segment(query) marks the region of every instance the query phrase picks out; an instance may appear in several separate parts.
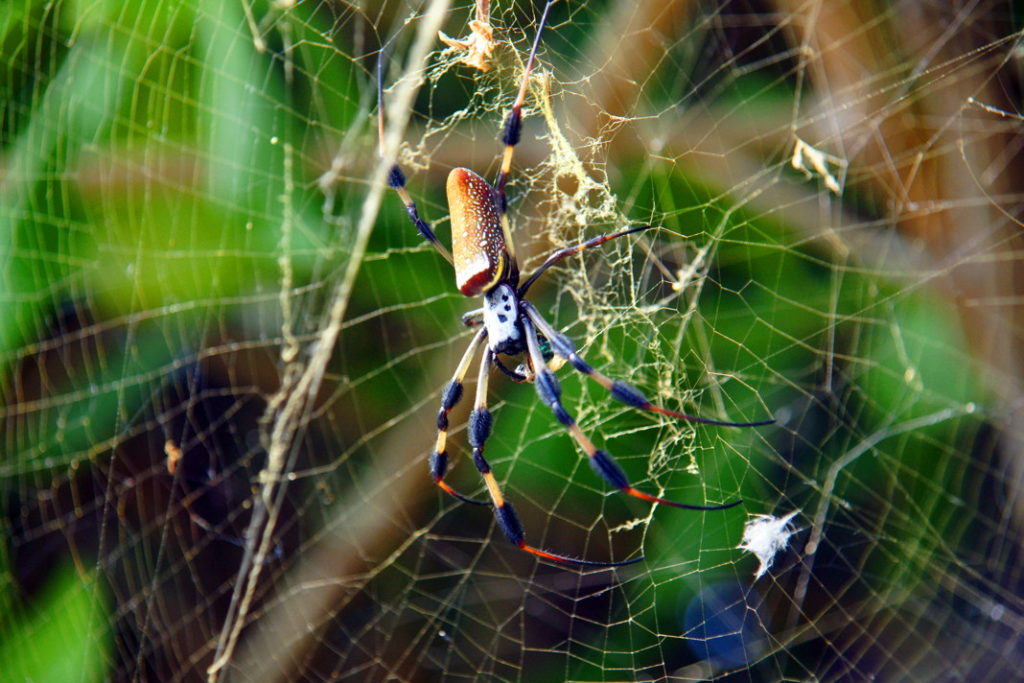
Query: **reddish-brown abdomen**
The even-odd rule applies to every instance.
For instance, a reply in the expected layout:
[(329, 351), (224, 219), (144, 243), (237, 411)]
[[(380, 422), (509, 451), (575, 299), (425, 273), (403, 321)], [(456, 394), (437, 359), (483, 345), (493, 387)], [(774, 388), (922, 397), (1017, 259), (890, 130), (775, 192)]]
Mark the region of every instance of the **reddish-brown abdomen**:
[(464, 168), (455, 168), (450, 172), (447, 182), (447, 192), (451, 224), (454, 264), (457, 283), (460, 292), (467, 296), (480, 296), (501, 280), (508, 266), (510, 258), (506, 246), (499, 212), (493, 190), (486, 180), (471, 170)]

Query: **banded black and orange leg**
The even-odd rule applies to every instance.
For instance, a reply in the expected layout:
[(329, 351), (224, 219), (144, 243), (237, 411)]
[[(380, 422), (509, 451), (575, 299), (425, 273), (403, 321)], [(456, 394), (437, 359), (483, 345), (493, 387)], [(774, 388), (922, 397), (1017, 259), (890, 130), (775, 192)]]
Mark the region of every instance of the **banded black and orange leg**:
[(476, 402), (469, 421), (468, 436), (473, 452), (474, 463), (484, 480), (492, 501), (497, 522), (507, 539), (520, 549), (543, 559), (559, 563), (593, 567), (612, 567), (629, 565), (641, 561), (643, 557), (619, 562), (598, 562), (569, 557), (547, 551), (527, 544), (521, 522), (513, 506), (504, 496), (487, 460), (484, 455), (485, 444), (491, 433), (493, 417), (487, 406), (487, 390), (489, 373), (493, 358), (492, 350), (486, 349), (480, 364), (480, 371), (476, 393)]
[(720, 426), (735, 427), (755, 427), (773, 424), (774, 419), (751, 422), (737, 422), (717, 420), (695, 416), (667, 409), (654, 404), (637, 388), (620, 380), (612, 380), (592, 367), (578, 355), (575, 345), (567, 336), (559, 332), (543, 318), (534, 306), (527, 301), (519, 302), (529, 318), (549, 341), (553, 351), (572, 364), (577, 371), (590, 377), (610, 392), (614, 398), (631, 407), (697, 423)]
[(441, 489), (462, 501), (478, 505), (488, 505), (488, 502), (476, 500), (468, 497), (454, 489), (444, 481), (448, 468), (449, 457), (447, 451), (447, 432), (449, 424), (448, 415), (463, 395), (463, 382), (476, 351), (487, 334), (486, 329), (481, 329), (473, 338), (460, 361), (451, 381), (447, 383), (442, 391), (441, 406), (437, 416), (437, 427), (438, 431), (435, 449), (429, 459), (429, 466), (432, 479)]
[[(388, 185), (395, 190), (405, 207), (409, 218), (423, 238), (427, 241), (450, 263), (454, 263), (451, 254), (440, 242), (430, 226), (419, 214), (417, 207), (406, 187), (406, 176), (397, 162), (391, 166), (388, 175)], [(384, 51), (382, 50), (378, 62), (377, 86), (378, 102), (378, 127), (380, 154), (383, 159), (384, 122), (383, 89), (383, 79)]]
[[(555, 0), (549, 0), (544, 8), (527, 62), (521, 84), (512, 108), (504, 121), (501, 137), (501, 141), (504, 147), (501, 167), (494, 186), (498, 196), (500, 210), (503, 217), (503, 226), (507, 228), (507, 223), (504, 218), (507, 208), (507, 200), (505, 188), (510, 174), (514, 149), (520, 140), (522, 127), (522, 109), (527, 93), (530, 75), (534, 66), (542, 32), (547, 20), (550, 9)], [(511, 246), (510, 236), (506, 234), (506, 242)]]
[(720, 505), (694, 505), (680, 503), (648, 494), (632, 487), (625, 473), (609, 453), (602, 449), (598, 449), (582, 431), (561, 403), (561, 389), (558, 379), (551, 370), (546, 367), (541, 351), (536, 328), (530, 318), (523, 321), (530, 356), (536, 372), (534, 379), (536, 390), (541, 400), (550, 407), (558, 421), (566, 428), (588, 457), (591, 467), (610, 485), (620, 491), (636, 498), (684, 509), (702, 511), (725, 510), (741, 504), (742, 500)]
[(653, 226), (647, 225), (642, 225), (618, 232), (600, 235), (575, 245), (563, 248), (551, 253), (547, 258), (518, 288), (517, 296), (521, 299), (532, 285), (546, 270), (559, 261), (593, 247), (601, 245), (613, 239), (646, 230)]

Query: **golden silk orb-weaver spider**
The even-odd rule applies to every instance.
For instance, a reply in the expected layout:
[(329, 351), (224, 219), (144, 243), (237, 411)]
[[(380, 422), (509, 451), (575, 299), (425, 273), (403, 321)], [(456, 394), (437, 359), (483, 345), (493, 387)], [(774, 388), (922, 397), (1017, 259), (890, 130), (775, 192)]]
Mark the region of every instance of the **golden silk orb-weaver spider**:
[[(457, 288), (467, 297), (483, 297), (483, 307), (465, 315), (462, 321), (469, 326), (481, 326), (463, 355), (452, 378), (442, 390), (435, 448), (428, 461), (432, 479), (442, 490), (464, 502), (493, 507), (497, 522), (507, 539), (523, 551), (560, 564), (600, 567), (623, 566), (641, 561), (643, 557), (617, 562), (590, 561), (553, 553), (527, 544), (521, 522), (511, 503), (504, 496), (483, 451), (492, 430), (492, 415), (487, 406), (488, 376), (492, 365), (517, 382), (532, 381), (542, 402), (546, 404), (586, 454), (592, 467), (611, 487), (639, 499), (690, 510), (725, 510), (739, 505), (742, 500), (720, 505), (691, 505), (660, 498), (635, 489), (609, 452), (595, 447), (561, 403), (561, 387), (545, 356), (542, 346), (606, 389), (613, 397), (631, 407), (698, 423), (734, 427), (752, 427), (771, 424), (773, 420), (740, 423), (708, 419), (676, 412), (652, 404), (640, 390), (624, 382), (606, 377), (580, 357), (572, 340), (555, 329), (524, 296), (532, 285), (554, 263), (610, 240), (651, 228), (646, 225), (604, 235), (555, 251), (521, 283), (507, 216), (506, 184), (510, 174), (514, 149), (521, 136), (522, 108), (543, 29), (554, 0), (545, 5), (516, 98), (503, 126), (500, 141), (504, 148), (500, 170), (493, 186), (470, 168), (454, 168), (447, 178), (447, 189), (452, 235), (452, 253), (448, 252), (419, 212), (405, 185), (405, 175), (397, 163), (391, 167), (387, 181), (404, 203), (408, 216), (423, 238), (454, 266)], [(475, 466), (484, 480), (490, 501), (478, 501), (457, 491), (444, 480), (448, 469), (447, 433), (450, 412), (463, 396), (463, 383), (476, 352), (487, 341), (480, 363), (475, 402), (467, 429)], [(378, 124), (383, 154), (383, 56), (378, 63)], [(526, 362), (514, 370), (508, 368), (500, 357), (524, 355)]]

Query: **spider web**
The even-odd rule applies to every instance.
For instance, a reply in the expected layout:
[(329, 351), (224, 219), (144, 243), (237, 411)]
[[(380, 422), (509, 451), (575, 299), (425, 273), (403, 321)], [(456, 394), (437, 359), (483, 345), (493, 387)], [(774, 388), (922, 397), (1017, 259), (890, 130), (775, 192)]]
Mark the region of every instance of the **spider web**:
[[(449, 243), (443, 187), (449, 169), (466, 165), (493, 179), (500, 162), (499, 127), (514, 98), (541, 10), (530, 3), (491, 2), (495, 47), (486, 73), (465, 64), (436, 35), (467, 36), (475, 8), (469, 2), (32, 2), (0, 8), (3, 265), (3, 544), (0, 669), (13, 678), (49, 680), (669, 680), (1014, 679), (1023, 672), (1020, 309), (1020, 22), (1015, 3), (663, 2), (555, 3), (532, 80), (508, 195), (518, 258), (527, 273), (554, 248), (634, 224), (657, 227), (559, 263), (531, 291), (531, 299), (600, 371), (638, 386), (661, 406), (717, 419), (778, 421), (756, 430), (694, 425), (628, 409), (567, 366), (561, 370), (566, 405), (589, 436), (616, 455), (638, 489), (696, 505), (745, 500), (739, 509), (701, 513), (652, 506), (608, 491), (530, 387), (492, 376), (490, 398), (496, 425), (486, 453), (532, 544), (589, 560), (645, 560), (613, 571), (553, 567), (508, 545), (488, 511), (441, 494), (426, 475), (440, 391), (473, 333), (457, 322), (474, 305), (456, 292), (451, 267), (415, 235), (377, 157), (375, 70), (381, 44), (388, 42), (386, 150), (400, 158), (421, 211)], [(478, 498), (487, 495), (467, 453), (464, 405), (451, 416), (452, 485)]]

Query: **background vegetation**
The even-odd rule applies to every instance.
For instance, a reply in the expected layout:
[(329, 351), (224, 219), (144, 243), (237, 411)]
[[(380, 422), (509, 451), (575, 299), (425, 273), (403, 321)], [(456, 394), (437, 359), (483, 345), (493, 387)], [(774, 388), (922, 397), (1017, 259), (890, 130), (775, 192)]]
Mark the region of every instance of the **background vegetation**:
[[(259, 678), (619, 680), (623, 679), (992, 678), (1020, 675), (1023, 490), (1020, 347), (1020, 23), (1017, 3), (708, 2), (556, 2), (543, 42), (510, 194), (520, 261), (532, 267), (552, 248), (630, 224), (653, 223), (658, 229), (589, 252), (550, 272), (533, 299), (602, 371), (634, 383), (667, 407), (721, 419), (777, 419), (774, 427), (744, 430), (678, 423), (630, 410), (564, 369), (566, 402), (589, 434), (615, 453), (639, 488), (696, 504), (745, 499), (744, 507), (719, 514), (672, 511), (609, 494), (529, 387), (492, 378), (496, 428), (487, 453), (535, 544), (591, 559), (647, 558), (628, 570), (583, 572), (541, 564), (507, 544), (488, 513), (439, 494), (425, 472), (439, 394), (470, 336), (457, 320), (474, 305), (455, 291), (450, 267), (419, 239), (386, 186), (377, 151), (375, 69), (381, 44), (389, 42), (387, 128), (422, 211), (448, 242), (443, 180), (455, 165), (495, 174), (500, 124), (514, 97), (541, 7), (495, 0), (491, 8), (497, 50), (486, 74), (460, 63), (435, 34), (466, 35), (474, 6), (441, 2), (16, 0), (0, 6), (0, 362), (3, 374), (0, 481), (5, 537), (0, 566), (0, 678), (49, 680)], [(795, 514), (791, 537), (765, 577), (754, 580), (758, 559), (737, 547), (752, 516)], [(453, 414), (454, 486), (478, 496), (484, 490), (465, 453), (464, 411)]]

